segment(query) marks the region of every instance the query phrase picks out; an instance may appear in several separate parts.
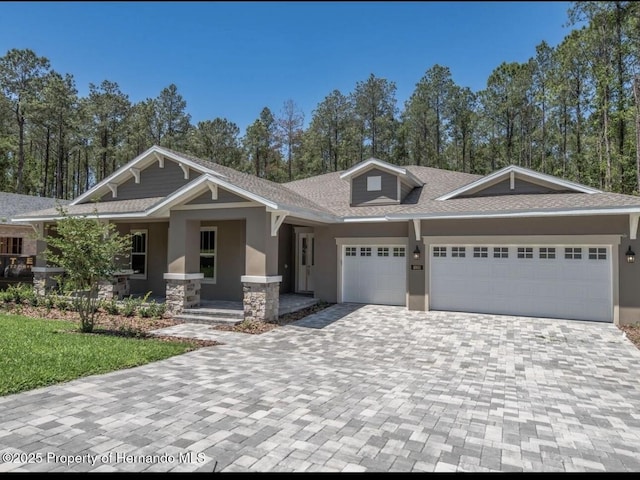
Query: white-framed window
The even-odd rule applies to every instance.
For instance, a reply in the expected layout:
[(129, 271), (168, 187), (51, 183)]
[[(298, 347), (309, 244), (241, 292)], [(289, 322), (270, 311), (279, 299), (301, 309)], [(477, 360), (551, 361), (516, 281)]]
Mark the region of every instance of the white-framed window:
[(382, 190), (381, 183), (381, 176), (370, 176), (368, 177), (367, 178), (367, 191), (380, 191)]
[(357, 256), (357, 248), (355, 247), (346, 247), (345, 250), (345, 256), (353, 256), (353, 257)]
[(200, 227), (200, 250), (199, 267), (200, 273), (204, 274), (203, 283), (216, 283), (216, 277), (217, 227), (210, 226)]
[(454, 257), (462, 258), (466, 256), (466, 247), (452, 247), (451, 250), (451, 256)]
[(508, 247), (494, 247), (493, 250), (493, 257), (496, 258), (508, 258), (509, 254), (509, 250)]
[(377, 256), (382, 257), (388, 257), (389, 255), (389, 248), (387, 247), (378, 247), (377, 250)]
[(447, 255), (447, 247), (433, 247), (433, 257), (446, 257)]
[(533, 257), (533, 248), (531, 247), (518, 247), (517, 252), (517, 258), (522, 259), (532, 259)]
[(581, 259), (582, 257), (582, 248), (569, 247), (565, 247), (565, 259)]
[(555, 259), (556, 257), (556, 251), (555, 247), (540, 247), (539, 250), (539, 258), (542, 259)]
[(131, 238), (131, 268), (134, 272), (131, 276), (131, 278), (140, 279), (147, 279), (147, 264), (148, 242), (148, 230), (144, 229), (130, 230)]
[(360, 247), (360, 256), (368, 256), (370, 257), (372, 252), (372, 248), (370, 247)]
[(396, 257), (405, 257), (405, 247), (393, 247), (393, 256)]
[(607, 256), (606, 252), (606, 248), (589, 248), (589, 252), (588, 257), (591, 260), (606, 260)]
[(473, 252), (473, 257), (476, 258), (487, 258), (488, 256), (488, 248), (486, 247), (474, 247)]

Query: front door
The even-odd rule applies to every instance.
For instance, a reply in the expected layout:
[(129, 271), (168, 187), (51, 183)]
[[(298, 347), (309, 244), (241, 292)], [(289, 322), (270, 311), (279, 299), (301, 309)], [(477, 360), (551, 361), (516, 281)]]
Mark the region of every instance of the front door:
[(315, 261), (314, 254), (315, 241), (314, 240), (314, 233), (299, 233), (297, 243), (297, 291), (302, 292), (310, 292), (314, 290), (313, 281), (313, 269)]

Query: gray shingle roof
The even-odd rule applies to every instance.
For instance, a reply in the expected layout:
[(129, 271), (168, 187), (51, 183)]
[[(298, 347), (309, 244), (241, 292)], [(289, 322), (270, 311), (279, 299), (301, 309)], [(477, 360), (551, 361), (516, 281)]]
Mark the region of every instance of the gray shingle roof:
[(62, 200), (46, 197), (42, 197), (3, 192), (0, 192), (0, 224), (8, 224), (11, 218), (17, 215), (23, 214), (31, 211), (43, 209), (52, 209), (55, 211), (55, 205), (65, 205), (70, 202), (67, 200)]
[[(86, 215), (94, 213), (95, 210), (99, 214), (130, 213), (143, 212), (166, 198), (164, 197), (154, 197), (150, 198), (146, 198), (92, 203), (93, 202), (76, 205), (69, 205), (65, 206), (65, 210), (70, 214), (75, 215)], [(16, 216), (13, 218), (28, 217), (54, 217), (59, 213), (55, 207), (36, 211), (31, 211), (20, 216)]]
[[(483, 176), (420, 166), (405, 166), (408, 171), (424, 183), (423, 187), (414, 189), (401, 204), (350, 207), (350, 181), (340, 178), (340, 171), (282, 184), (273, 182), (186, 154), (164, 148), (168, 152), (191, 161), (209, 171), (223, 175), (225, 181), (274, 203), (281, 209), (290, 210), (293, 216), (297, 210), (321, 216), (327, 221), (337, 221), (345, 217), (421, 216), (466, 215), (490, 213), (592, 209), (623, 207), (640, 207), (640, 197), (611, 193), (565, 193), (487, 196), (471, 198), (457, 198), (441, 201), (438, 197), (478, 180)], [(97, 207), (99, 214), (144, 212), (161, 201), (163, 196), (133, 200), (112, 201), (99, 204), (83, 204), (67, 207), (70, 214), (89, 214)], [(53, 207), (35, 212), (31, 212), (29, 216), (53, 216), (57, 213)]]

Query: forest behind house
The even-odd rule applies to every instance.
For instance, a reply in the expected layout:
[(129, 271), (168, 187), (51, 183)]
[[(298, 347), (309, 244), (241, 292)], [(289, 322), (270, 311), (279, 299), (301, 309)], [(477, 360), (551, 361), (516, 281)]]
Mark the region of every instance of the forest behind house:
[(356, 83), (351, 92), (330, 91), (309, 115), (308, 122), (293, 98), (278, 106), (264, 107), (244, 133), (231, 119), (215, 117), (193, 124), (185, 101), (173, 83), (156, 96), (134, 104), (113, 78), (89, 87), (88, 96), (79, 97), (73, 75), (56, 71), (47, 58), (27, 49), (10, 49), (0, 60), (0, 191), (69, 199), (74, 198), (153, 145), (165, 146), (280, 183), (343, 169), (372, 156), (399, 165), (421, 165), (484, 175), (511, 163), (617, 193), (638, 194), (640, 187), (640, 2), (616, 1), (612, 2), (572, 2), (566, 21), (574, 29), (555, 47), (540, 42), (527, 63), (501, 63), (490, 73), (484, 90), (474, 91), (455, 82), (448, 66), (430, 65), (403, 106), (398, 104), (395, 81), (373, 75)]

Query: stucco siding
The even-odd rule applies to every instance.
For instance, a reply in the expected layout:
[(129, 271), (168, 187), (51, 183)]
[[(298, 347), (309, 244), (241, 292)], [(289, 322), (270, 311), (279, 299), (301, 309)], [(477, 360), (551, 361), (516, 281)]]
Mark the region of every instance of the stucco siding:
[(201, 300), (242, 300), (242, 285), (239, 278), (244, 274), (245, 256), (245, 220), (213, 221), (202, 221), (200, 226), (217, 226), (216, 264), (216, 284), (201, 282)]
[(152, 223), (123, 223), (117, 224), (117, 229), (120, 234), (127, 234), (134, 230), (142, 229), (147, 230), (147, 279), (142, 279), (130, 278), (131, 294), (145, 294), (150, 291), (153, 296), (165, 296), (166, 286), (163, 275), (167, 270), (167, 258), (168, 222), (154, 222)]
[(294, 291), (295, 253), (295, 236), (292, 225), (288, 224), (282, 224), (278, 233), (278, 275), (282, 275), (282, 281), (280, 285), (280, 293), (288, 293)]

